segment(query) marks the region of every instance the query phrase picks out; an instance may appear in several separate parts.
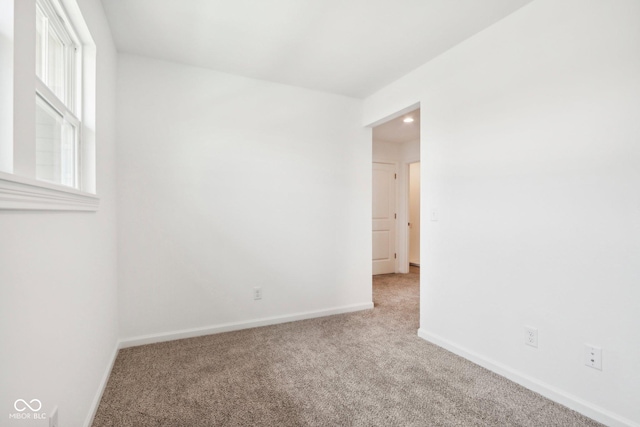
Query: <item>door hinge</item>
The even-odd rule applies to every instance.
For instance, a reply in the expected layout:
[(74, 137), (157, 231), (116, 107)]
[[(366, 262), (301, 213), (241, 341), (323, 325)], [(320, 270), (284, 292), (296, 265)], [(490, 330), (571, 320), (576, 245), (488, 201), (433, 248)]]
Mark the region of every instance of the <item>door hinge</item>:
[(397, 259), (397, 255), (398, 254), (394, 253), (394, 259)]
[(394, 219), (397, 219), (397, 215), (398, 214), (394, 213)]
[(394, 179), (397, 179), (397, 174), (394, 173)]

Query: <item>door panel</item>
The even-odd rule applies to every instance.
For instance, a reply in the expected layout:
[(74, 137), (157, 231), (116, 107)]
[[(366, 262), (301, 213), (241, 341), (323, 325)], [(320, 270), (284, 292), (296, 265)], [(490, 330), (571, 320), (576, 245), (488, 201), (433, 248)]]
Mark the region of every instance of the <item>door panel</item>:
[(372, 237), (373, 247), (372, 261), (373, 263), (373, 275), (380, 274), (394, 273), (396, 269), (395, 248), (396, 243), (395, 232), (396, 225), (395, 212), (396, 200), (395, 196), (396, 178), (395, 165), (382, 163), (373, 163), (373, 173), (372, 177), (373, 189), (372, 217), (373, 223)]
[(390, 253), (389, 249), (390, 243), (390, 237), (388, 231), (377, 231), (373, 230), (373, 261), (376, 261), (390, 259)]

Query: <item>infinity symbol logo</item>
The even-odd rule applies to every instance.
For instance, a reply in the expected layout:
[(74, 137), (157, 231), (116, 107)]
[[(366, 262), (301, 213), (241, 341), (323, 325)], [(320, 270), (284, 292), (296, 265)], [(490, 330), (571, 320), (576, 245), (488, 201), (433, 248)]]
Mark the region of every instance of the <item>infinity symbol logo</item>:
[[(28, 407), (31, 411), (36, 412), (40, 410), (42, 406), (41, 401), (37, 399), (33, 399), (28, 403), (23, 399), (17, 399), (14, 404), (14, 408), (19, 412), (24, 412)], [(33, 408), (30, 404), (34, 404)], [(37, 408), (34, 407), (37, 405)]]

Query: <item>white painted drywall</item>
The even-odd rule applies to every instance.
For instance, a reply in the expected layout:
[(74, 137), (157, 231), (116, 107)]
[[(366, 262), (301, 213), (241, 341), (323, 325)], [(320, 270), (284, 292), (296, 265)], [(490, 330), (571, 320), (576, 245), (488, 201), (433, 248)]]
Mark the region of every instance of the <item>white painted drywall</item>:
[[(360, 125), (363, 103), (359, 100), (240, 77), (204, 69), (128, 55), (119, 56), (118, 105), (119, 245), (120, 326), (123, 339), (226, 324), (362, 304), (371, 305), (371, 132)], [(253, 287), (263, 287), (263, 300), (253, 301)]]
[(374, 162), (400, 162), (400, 154), (401, 144), (377, 140), (373, 140), (372, 145), (373, 149), (372, 153), (372, 157)]
[(418, 162), (420, 159), (420, 141), (421, 140), (417, 139), (412, 141), (408, 141), (401, 144), (400, 153), (400, 160), (405, 163), (409, 163)]
[[(16, 399), (39, 399), (42, 403), (41, 412), (50, 412), (57, 405), (59, 409), (59, 424), (65, 426), (81, 426), (85, 424), (106, 372), (110, 365), (118, 338), (117, 297), (115, 178), (115, 91), (117, 58), (100, 0), (85, 0), (79, 4), (98, 49), (96, 144), (98, 148), (97, 174), (100, 209), (97, 213), (73, 212), (48, 212), (0, 211), (0, 300), (2, 304), (0, 319), (0, 405), (2, 409), (2, 425), (46, 425), (46, 421), (31, 423), (27, 420), (12, 421), (8, 418)], [(35, 54), (33, 43), (16, 38), (15, 52), (17, 56)], [(16, 74), (31, 76), (32, 89), (35, 69), (17, 68)], [(17, 123), (34, 122), (36, 116), (24, 117), (15, 116)], [(29, 59), (17, 58), (16, 64), (32, 63)], [(34, 103), (36, 95), (31, 91), (27, 101)], [(15, 10), (35, 10), (35, 0), (31, 6)]]
[(397, 162), (398, 164), (415, 162), (420, 160), (420, 141), (416, 140), (399, 143), (390, 142), (379, 140), (373, 140), (373, 152), (372, 154), (374, 162)]
[(415, 264), (420, 264), (420, 162), (409, 164), (409, 221), (411, 225), (409, 229), (409, 262)]
[[(421, 264), (429, 266), (421, 278), (421, 334), (493, 367), (611, 425), (640, 425), (640, 371), (638, 367), (640, 315), (640, 122), (640, 2), (633, 0), (583, 2), (579, 0), (537, 0), (365, 100), (364, 124), (372, 123), (419, 101), (422, 114), (422, 241)], [(603, 347), (603, 371), (592, 370), (583, 363), (584, 343)], [(523, 325), (539, 328), (539, 349), (523, 344)], [(429, 221), (429, 210), (438, 209), (439, 221)]]

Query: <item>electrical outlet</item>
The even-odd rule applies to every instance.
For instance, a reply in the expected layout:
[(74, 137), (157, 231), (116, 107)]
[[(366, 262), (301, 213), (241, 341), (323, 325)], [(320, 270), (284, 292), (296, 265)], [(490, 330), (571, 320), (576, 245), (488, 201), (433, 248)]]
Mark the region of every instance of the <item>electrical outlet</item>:
[(525, 326), (525, 344), (536, 348), (538, 347), (538, 330), (535, 328)]
[(585, 365), (598, 370), (602, 370), (602, 349), (600, 348), (585, 344)]
[(253, 290), (253, 294), (254, 300), (261, 300), (262, 298), (262, 288), (260, 287), (254, 287)]
[(56, 406), (50, 414), (48, 418), (49, 420), (49, 427), (59, 427), (58, 420), (58, 407)]

